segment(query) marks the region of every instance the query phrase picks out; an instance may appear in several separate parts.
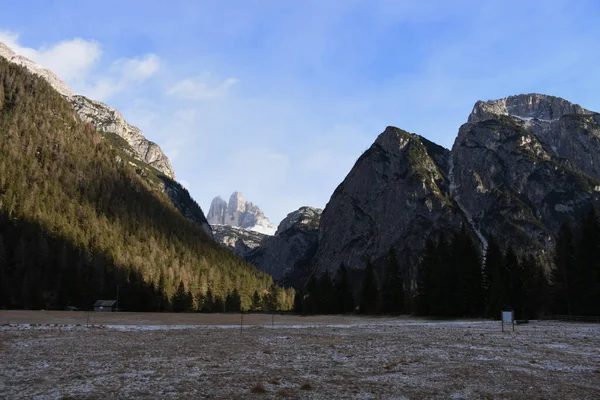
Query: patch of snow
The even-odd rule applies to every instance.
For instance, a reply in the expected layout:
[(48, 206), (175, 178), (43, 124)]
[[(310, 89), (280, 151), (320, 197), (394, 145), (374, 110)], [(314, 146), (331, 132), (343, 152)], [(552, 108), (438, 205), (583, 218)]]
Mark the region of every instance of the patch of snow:
[(274, 235), (277, 229), (275, 226), (269, 223), (263, 224), (265, 225), (259, 224), (255, 225), (247, 229), (263, 234), (267, 235), (272, 236)]

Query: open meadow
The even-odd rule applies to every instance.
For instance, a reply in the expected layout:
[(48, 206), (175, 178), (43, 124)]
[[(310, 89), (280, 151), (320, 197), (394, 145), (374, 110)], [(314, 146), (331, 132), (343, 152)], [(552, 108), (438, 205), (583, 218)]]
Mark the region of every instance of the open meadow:
[(67, 398), (104, 399), (172, 398), (267, 399), (280, 398), (333, 399), (338, 398), (373, 399), (421, 399), (425, 398), (478, 399), (600, 399), (600, 325), (537, 320), (517, 327), (515, 332), (501, 332), (500, 323), (491, 321), (434, 321), (404, 318), (373, 318), (350, 316), (275, 316), (273, 327), (270, 315), (244, 315), (244, 328), (240, 330), (240, 314), (185, 314), (0, 311), (0, 399), (54, 399)]

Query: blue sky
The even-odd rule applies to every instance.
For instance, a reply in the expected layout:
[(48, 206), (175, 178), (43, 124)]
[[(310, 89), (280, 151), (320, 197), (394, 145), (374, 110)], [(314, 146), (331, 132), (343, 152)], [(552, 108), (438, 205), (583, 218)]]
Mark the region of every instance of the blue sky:
[(129, 122), (141, 128), (148, 139), (158, 142), (170, 158), (177, 176), (206, 212), (214, 195), (226, 196), (239, 189), (277, 224), (285, 215), (303, 205), (323, 207), (356, 160), (388, 124), (422, 135), (449, 149), (461, 124), (465, 122), (475, 101), (493, 99), (521, 93), (538, 92), (564, 97), (589, 109), (600, 111), (600, 3), (594, 0), (566, 1), (496, 1), (328, 0), (150, 1), (0, 1), (0, 40), (61, 76), (75, 91), (118, 108)]

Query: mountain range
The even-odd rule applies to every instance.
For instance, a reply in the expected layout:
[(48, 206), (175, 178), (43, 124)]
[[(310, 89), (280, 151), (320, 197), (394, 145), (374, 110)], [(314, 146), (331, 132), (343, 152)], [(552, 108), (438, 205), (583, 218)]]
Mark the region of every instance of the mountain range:
[(481, 255), (485, 258), (489, 239), (493, 238), (502, 248), (513, 248), (521, 258), (531, 254), (548, 273), (551, 266), (556, 238), (561, 225), (566, 222), (574, 225), (587, 210), (598, 205), (600, 197), (600, 115), (560, 98), (541, 94), (523, 94), (496, 100), (476, 102), (465, 124), (460, 127), (452, 149), (446, 149), (416, 134), (394, 127), (387, 127), (376, 139), (372, 146), (360, 156), (347, 176), (334, 192), (314, 226), (318, 226), (318, 237), (310, 252), (287, 252), (284, 237), (278, 234), (279, 260), (296, 257), (290, 264), (303, 269), (303, 273), (294, 273), (294, 268), (279, 266), (284, 271), (274, 272), (273, 264), (256, 255), (270, 252), (265, 248), (269, 242), (261, 240), (242, 256), (280, 280), (287, 275), (302, 279), (294, 284), (302, 286), (308, 275), (328, 271), (334, 276), (341, 263), (351, 270), (363, 270), (370, 261), (380, 266), (389, 252), (394, 249), (403, 267), (414, 273), (427, 238), (451, 235), (465, 226), (479, 246)]
[[(335, 275), (342, 264), (352, 271), (363, 271), (370, 262), (379, 267), (392, 249), (406, 272), (414, 272), (427, 238), (450, 235), (464, 227), (479, 245), (483, 261), (491, 238), (503, 248), (512, 247), (520, 257), (531, 255), (546, 270), (550, 269), (557, 235), (563, 222), (575, 224), (579, 217), (600, 202), (600, 115), (561, 98), (540, 94), (523, 94), (490, 101), (477, 101), (466, 121), (459, 129), (452, 148), (446, 149), (417, 134), (388, 126), (358, 159), (346, 177), (335, 190), (324, 209), (305, 207), (291, 212), (276, 228), (258, 207), (244, 199), (242, 193), (234, 192), (228, 202), (217, 196), (212, 202), (207, 218), (185, 189), (177, 183), (169, 161), (158, 145), (147, 140), (139, 130), (127, 123), (119, 112), (104, 104), (76, 95), (53, 73), (18, 55), (0, 43), (0, 56), (42, 78), (68, 103), (78, 123), (93, 126), (103, 144), (116, 150), (113, 161), (120, 170), (132, 170), (145, 187), (197, 227), (278, 281), (301, 287), (311, 275), (319, 275), (326, 271)], [(189, 288), (198, 283), (205, 290), (210, 285), (183, 267), (188, 260), (180, 260), (180, 264), (165, 272), (173, 286), (180, 276)], [(6, 77), (4, 107), (6, 124), (10, 123), (13, 89)], [(236, 284), (224, 273), (219, 291), (223, 294)], [(7, 75), (29, 82), (23, 72), (5, 68)], [(142, 277), (157, 284), (157, 271)], [(24, 118), (34, 118), (30, 111), (24, 109)], [(40, 83), (35, 82), (29, 85), (38, 89)], [(64, 110), (64, 119), (73, 118)], [(34, 219), (35, 211), (25, 215)], [(262, 284), (268, 281), (257, 275)]]

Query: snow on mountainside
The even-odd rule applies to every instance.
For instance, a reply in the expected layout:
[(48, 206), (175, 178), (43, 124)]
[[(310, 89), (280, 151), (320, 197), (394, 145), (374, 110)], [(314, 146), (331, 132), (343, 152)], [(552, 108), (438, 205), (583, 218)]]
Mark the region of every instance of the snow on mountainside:
[(259, 207), (250, 202), (244, 200), (242, 192), (234, 192), (231, 196), (228, 203), (219, 196), (213, 198), (207, 217), (209, 224), (214, 225), (227, 225), (235, 227), (242, 228), (271, 236), (275, 234), (277, 228), (264, 214)]

